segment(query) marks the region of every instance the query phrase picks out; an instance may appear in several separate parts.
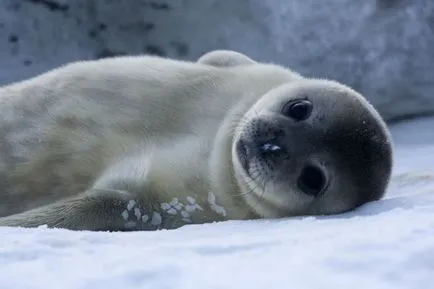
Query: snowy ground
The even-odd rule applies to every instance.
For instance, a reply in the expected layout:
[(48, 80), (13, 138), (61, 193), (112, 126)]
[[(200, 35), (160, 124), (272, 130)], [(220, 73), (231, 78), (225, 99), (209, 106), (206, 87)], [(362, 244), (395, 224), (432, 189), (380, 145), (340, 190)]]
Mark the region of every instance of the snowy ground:
[(393, 128), (396, 149), (395, 177), (385, 199), (365, 206), (352, 213), (325, 218), (299, 218), (287, 220), (234, 222), (185, 227), (174, 231), (115, 233), (73, 232), (64, 230), (0, 228), (0, 289), (55, 289), (99, 289), (139, 288), (154, 289), (172, 288), (181, 289), (201, 289), (234, 288), (240, 289), (309, 288), (365, 288), (374, 289), (421, 288), (425, 289), (434, 288), (434, 169), (432, 165), (434, 158), (434, 118), (401, 124)]

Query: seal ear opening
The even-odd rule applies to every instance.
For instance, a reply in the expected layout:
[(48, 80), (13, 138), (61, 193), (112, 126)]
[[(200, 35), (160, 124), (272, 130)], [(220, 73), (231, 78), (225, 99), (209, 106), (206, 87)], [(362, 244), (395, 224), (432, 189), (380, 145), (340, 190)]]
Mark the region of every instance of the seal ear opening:
[(258, 63), (247, 56), (238, 52), (233, 51), (229, 50), (215, 50), (205, 54), (198, 59), (197, 63), (208, 65), (216, 67), (231, 67), (255, 64)]

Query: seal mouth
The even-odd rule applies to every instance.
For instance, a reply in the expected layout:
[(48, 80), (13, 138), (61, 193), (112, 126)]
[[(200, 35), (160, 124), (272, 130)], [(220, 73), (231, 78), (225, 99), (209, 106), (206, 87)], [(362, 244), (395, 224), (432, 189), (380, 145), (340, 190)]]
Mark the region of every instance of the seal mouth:
[(247, 174), (249, 169), (248, 154), (247, 147), (244, 141), (240, 139), (237, 143), (236, 147), (237, 155), (242, 167), (245, 171)]

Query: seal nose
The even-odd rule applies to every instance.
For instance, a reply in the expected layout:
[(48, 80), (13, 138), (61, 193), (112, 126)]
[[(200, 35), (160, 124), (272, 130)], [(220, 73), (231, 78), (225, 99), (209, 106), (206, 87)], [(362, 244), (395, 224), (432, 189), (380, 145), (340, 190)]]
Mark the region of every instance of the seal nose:
[(282, 158), (285, 154), (286, 156), (286, 149), (275, 141), (268, 141), (259, 145), (259, 151), (261, 155), (265, 158), (270, 158), (275, 159)]
[(283, 149), (282, 148), (281, 146), (271, 142), (266, 142), (268, 143), (264, 143), (260, 148), (260, 150), (264, 153), (270, 153), (279, 152)]

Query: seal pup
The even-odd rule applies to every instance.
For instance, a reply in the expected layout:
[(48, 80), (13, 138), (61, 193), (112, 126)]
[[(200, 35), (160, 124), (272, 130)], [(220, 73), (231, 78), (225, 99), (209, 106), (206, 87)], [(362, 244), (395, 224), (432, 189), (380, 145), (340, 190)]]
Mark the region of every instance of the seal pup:
[(376, 111), (359, 93), (335, 81), (305, 78), (289, 69), (275, 64), (259, 63), (237, 52), (213, 51), (201, 57), (196, 63), (151, 56), (124, 56), (69, 64), (24, 81), (0, 88), (0, 128), (3, 137), (0, 141), (0, 214), (0, 225), (31, 227), (42, 225), (77, 230), (109, 230), (113, 231), (171, 229), (185, 225), (236, 219), (275, 218), (291, 216), (341, 213), (382, 197), (389, 181), (392, 164), (392, 151), (390, 135), (384, 122)]

